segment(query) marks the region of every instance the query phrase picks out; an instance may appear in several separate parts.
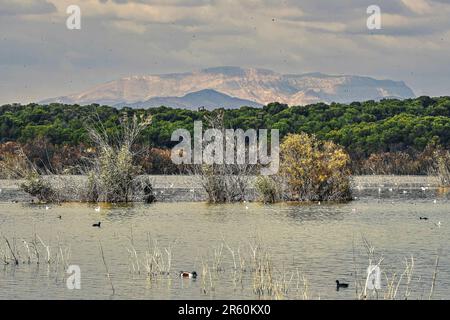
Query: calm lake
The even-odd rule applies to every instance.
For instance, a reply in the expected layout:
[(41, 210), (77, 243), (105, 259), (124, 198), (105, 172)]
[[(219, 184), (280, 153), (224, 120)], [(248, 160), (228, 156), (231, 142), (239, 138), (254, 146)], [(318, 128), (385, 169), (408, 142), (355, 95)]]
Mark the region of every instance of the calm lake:
[[(20, 261), (18, 266), (0, 264), (0, 299), (253, 299), (274, 297), (260, 297), (254, 291), (254, 273), (251, 269), (252, 248), (259, 244), (267, 251), (273, 264), (273, 277), (287, 288), (284, 299), (355, 299), (355, 278), (364, 280), (369, 263), (363, 237), (373, 245), (377, 257), (383, 256), (381, 292), (386, 291), (395, 272), (397, 281), (405, 269), (405, 258), (414, 258), (410, 299), (428, 299), (437, 257), (440, 254), (433, 299), (450, 299), (450, 260), (448, 251), (450, 240), (450, 205), (448, 193), (434, 189), (392, 189), (357, 189), (354, 193), (356, 200), (346, 204), (288, 204), (266, 205), (255, 203), (246, 203), (226, 205), (209, 205), (205, 203), (173, 203), (137, 204), (125, 207), (111, 206), (95, 210), (96, 206), (85, 204), (41, 205), (0, 202), (0, 257), (9, 256), (9, 249), (4, 238), (8, 238)], [(149, 277), (145, 269), (146, 251), (152, 252), (155, 247), (161, 252), (161, 260), (168, 267), (168, 252), (171, 258), (169, 274)], [(40, 264), (33, 254), (29, 265), (27, 250), (23, 240), (30, 244), (37, 234), (50, 249), (51, 263), (46, 262), (46, 251), (38, 239)], [(69, 290), (66, 285), (66, 265), (78, 265), (81, 272), (81, 289)], [(198, 279), (179, 279), (179, 270), (198, 272)], [(100, 242), (115, 291), (113, 296), (100, 248)], [(335, 279), (349, 283), (349, 288), (336, 291)], [(396, 293), (399, 300), (404, 298), (404, 280)], [(230, 249), (234, 252), (238, 266), (236, 271)], [(100, 229), (91, 226), (98, 221), (102, 222)], [(213, 270), (216, 264), (218, 271)]]

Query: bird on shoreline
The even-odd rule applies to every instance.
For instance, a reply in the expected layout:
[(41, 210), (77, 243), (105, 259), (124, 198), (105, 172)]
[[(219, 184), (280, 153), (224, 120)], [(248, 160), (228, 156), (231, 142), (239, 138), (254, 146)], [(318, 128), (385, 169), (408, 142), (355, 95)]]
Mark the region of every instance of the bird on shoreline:
[(95, 223), (91, 226), (93, 227), (96, 227), (100, 228), (101, 226), (101, 222), (97, 222), (99, 223)]
[(193, 278), (193, 279), (197, 278), (197, 273), (195, 271), (191, 272), (180, 271), (179, 275), (180, 275), (181, 278)]

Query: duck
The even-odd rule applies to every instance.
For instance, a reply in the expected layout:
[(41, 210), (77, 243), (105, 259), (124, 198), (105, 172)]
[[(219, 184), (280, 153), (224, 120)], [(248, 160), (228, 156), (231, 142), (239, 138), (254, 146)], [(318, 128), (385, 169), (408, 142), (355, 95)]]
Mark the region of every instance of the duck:
[(180, 272), (179, 274), (181, 278), (193, 278), (193, 279), (197, 278), (197, 273), (195, 271), (191, 272), (181, 271)]
[(101, 222), (97, 222), (99, 223), (95, 223), (91, 226), (93, 227), (96, 227), (100, 228), (101, 226)]
[(428, 220), (428, 218), (426, 217), (421, 217), (418, 219), (423, 220)]
[(95, 209), (96, 212), (100, 212), (101, 208), (100, 210), (100, 206), (97, 206)]
[(339, 280), (336, 280), (336, 287), (338, 291), (340, 288), (348, 288), (349, 284), (345, 283), (340, 283)]
[(62, 216), (60, 215), (58, 215), (58, 219), (62, 219)]

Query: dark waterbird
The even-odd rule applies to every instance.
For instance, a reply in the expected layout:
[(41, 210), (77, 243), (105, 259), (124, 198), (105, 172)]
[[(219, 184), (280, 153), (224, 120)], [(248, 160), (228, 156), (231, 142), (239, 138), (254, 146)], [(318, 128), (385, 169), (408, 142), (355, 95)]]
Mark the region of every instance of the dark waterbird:
[(428, 218), (426, 217), (421, 217), (418, 219), (423, 220), (428, 220)]
[(349, 284), (345, 283), (340, 283), (339, 280), (336, 280), (336, 288), (338, 292), (340, 288), (348, 288)]
[(93, 227), (97, 227), (100, 228), (101, 222), (97, 222), (99, 223), (95, 223), (91, 226)]

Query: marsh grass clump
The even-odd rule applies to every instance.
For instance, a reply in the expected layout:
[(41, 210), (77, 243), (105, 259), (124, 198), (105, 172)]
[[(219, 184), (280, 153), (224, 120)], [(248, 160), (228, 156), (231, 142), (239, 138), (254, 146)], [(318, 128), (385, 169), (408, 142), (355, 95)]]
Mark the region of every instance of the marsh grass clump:
[(158, 239), (152, 239), (148, 233), (147, 234), (146, 248), (142, 251), (136, 249), (135, 242), (132, 233), (129, 239), (129, 246), (126, 247), (129, 257), (129, 269), (131, 274), (138, 274), (145, 273), (149, 279), (153, 279), (157, 277), (170, 275), (172, 266), (172, 256), (173, 247), (176, 241), (163, 248), (159, 245)]
[(86, 195), (88, 201), (97, 202), (128, 202), (133, 200), (133, 196), (143, 190), (150, 191), (151, 186), (150, 182), (143, 184), (143, 181), (137, 182), (138, 177), (141, 168), (134, 161), (138, 152), (133, 150), (133, 146), (141, 133), (146, 128), (151, 124), (151, 117), (145, 118), (134, 115), (130, 120), (126, 115), (121, 120), (121, 132), (116, 136), (112, 136), (100, 125), (88, 127), (88, 133), (97, 151), (96, 156), (91, 159), (91, 167), (87, 173), (88, 179), (86, 187)]
[(370, 280), (369, 273), (366, 265), (361, 271), (356, 267), (355, 252), (353, 259), (355, 265), (354, 274), (355, 280), (354, 287), (357, 300), (395, 300), (399, 299), (403, 300), (407, 300), (412, 298), (417, 299), (432, 299), (436, 285), (436, 281), (438, 272), (440, 254), (440, 250), (438, 250), (431, 279), (430, 289), (426, 293), (426, 283), (423, 281), (429, 277), (419, 274), (416, 269), (416, 262), (413, 255), (404, 258), (403, 263), (403, 267), (398, 268), (387, 264), (383, 255), (376, 252), (374, 247), (364, 236), (362, 239), (367, 254), (368, 264), (371, 268), (376, 267), (380, 268), (381, 272), (381, 286), (379, 289), (375, 288), (369, 288), (368, 284)]
[(52, 246), (44, 242), (42, 238), (36, 234), (30, 239), (23, 238), (19, 239), (15, 238), (9, 238), (3, 234), (3, 243), (0, 243), (0, 261), (5, 265), (11, 265), (15, 266), (37, 264), (46, 263), (56, 271), (66, 268), (69, 264), (70, 254), (70, 247), (63, 246), (59, 239), (57, 244)]

